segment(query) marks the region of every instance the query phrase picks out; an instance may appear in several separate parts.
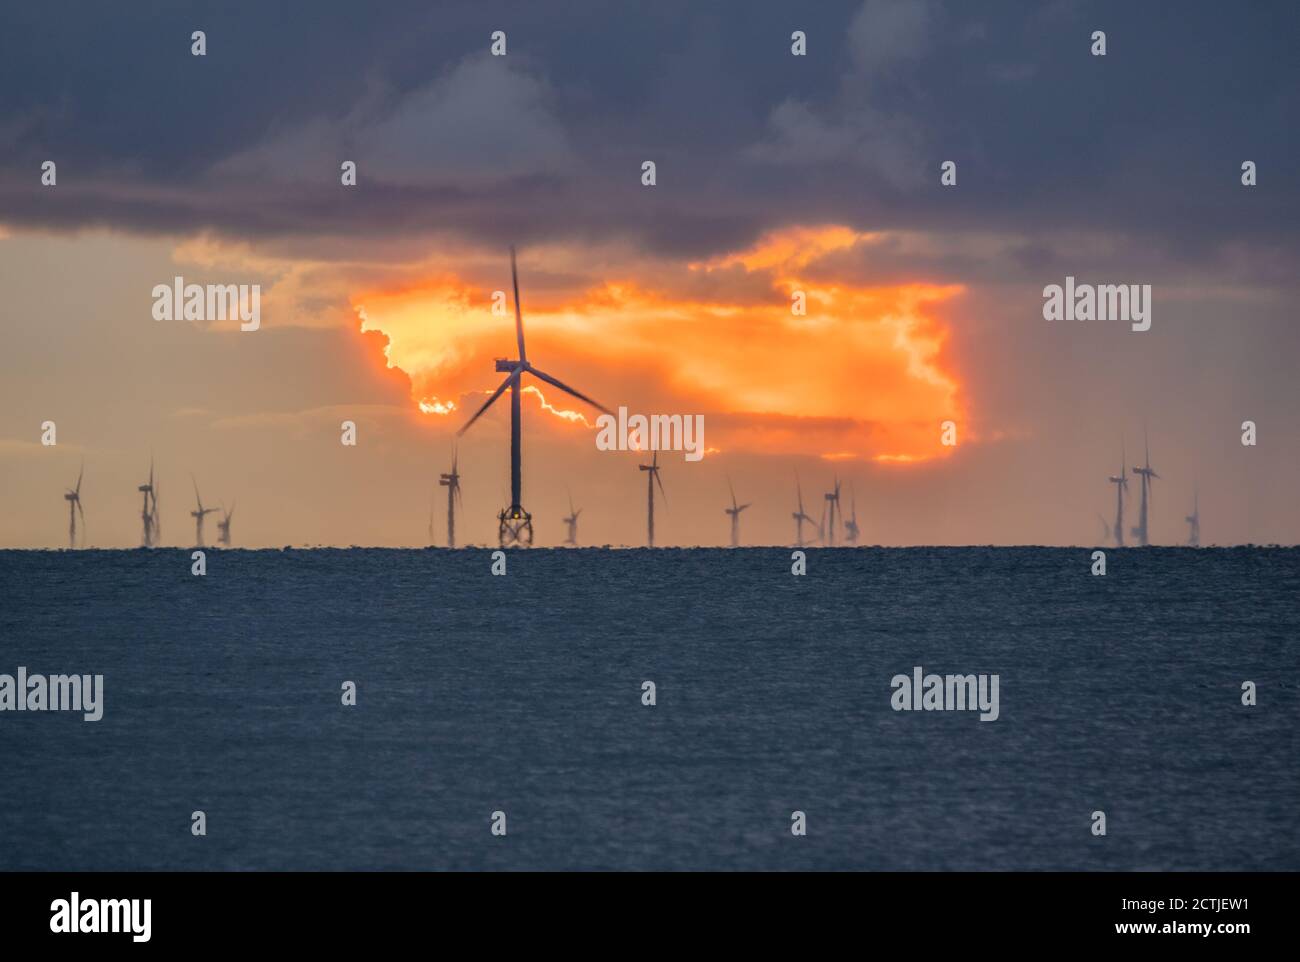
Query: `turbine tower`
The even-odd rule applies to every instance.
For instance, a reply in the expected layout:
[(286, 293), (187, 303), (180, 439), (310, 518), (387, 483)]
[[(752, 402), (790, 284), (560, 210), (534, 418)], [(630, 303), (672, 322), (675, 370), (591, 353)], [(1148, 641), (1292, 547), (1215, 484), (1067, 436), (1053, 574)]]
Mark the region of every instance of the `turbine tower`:
[(495, 359), (496, 372), (505, 372), (508, 376), (458, 433), (458, 437), (463, 435), (473, 424), (508, 388), (511, 393), (511, 504), (499, 513), (499, 540), (502, 547), (508, 544), (532, 545), (533, 535), (531, 516), (521, 505), (521, 402), (522, 377), (526, 372), (605, 413), (611, 413), (602, 405), (531, 365), (526, 358), (525, 343), (519, 296), (515, 250), (513, 245), (510, 249), (518, 354), (518, 359)]
[(70, 513), (69, 548), (76, 548), (76, 520), (79, 512), (82, 516), (82, 543), (84, 548), (85, 540), (85, 520), (80, 498), (80, 489), (84, 472), (84, 461), (83, 459), (75, 489), (68, 490), (64, 497), (69, 504)]
[(1116, 543), (1116, 547), (1124, 547), (1124, 523), (1123, 519), (1124, 497), (1128, 482), (1126, 464), (1126, 458), (1122, 443), (1121, 471), (1118, 476), (1108, 476), (1108, 482), (1116, 484), (1117, 496), (1117, 504), (1115, 524), (1113, 529)]
[(839, 505), (840, 493), (840, 483), (837, 477), (834, 482), (834, 489), (832, 493), (825, 494), (825, 500), (829, 508), (829, 526), (826, 530), (825, 534), (828, 546), (834, 546), (835, 524), (836, 511)]
[(158, 487), (154, 481), (154, 465), (151, 457), (149, 479), (147, 484), (138, 486), (137, 490), (142, 493), (143, 499), (141, 517), (143, 529), (142, 534), (142, 546), (147, 548), (157, 545), (160, 540), (160, 522), (158, 514)]
[(577, 522), (582, 509), (575, 510), (570, 492), (569, 496), (570, 514), (562, 520), (567, 527), (567, 534), (563, 543), (575, 546), (577, 546)]
[(845, 532), (845, 542), (851, 544), (856, 544), (859, 536), (859, 529), (856, 519), (856, 503), (854, 487), (851, 481), (851, 518), (844, 522)]
[(227, 511), (222, 507), (223, 518), (218, 521), (218, 528), (219, 534), (218, 543), (228, 548), (231, 544), (230, 528), (236, 502), (232, 502), (231, 510)]
[(1199, 510), (1199, 492), (1197, 488), (1194, 493), (1194, 502), (1193, 513), (1185, 518), (1186, 521), (1189, 525), (1189, 538), (1187, 544), (1193, 547), (1200, 547)]
[[(447, 528), (448, 532), (448, 548), (455, 548), (455, 503), (462, 500), (460, 490), (460, 476), (458, 472), (458, 450), (454, 450), (453, 465), (450, 473), (444, 473), (440, 475), (439, 485), (447, 488), (447, 494), (448, 502), (447, 506), (448, 514)], [(432, 539), (432, 520), (430, 526), (430, 535)]]
[(647, 472), (648, 496), (648, 547), (654, 548), (654, 487), (657, 482), (666, 503), (666, 496), (659, 475), (660, 468), (657, 464), (657, 449), (654, 453), (651, 465), (639, 465), (639, 470)]
[(202, 504), (196, 480), (192, 475), (196, 497), (197, 506), (197, 510), (189, 513), (196, 519), (196, 547), (204, 547), (203, 531), (205, 515), (218, 511), (218, 508), (205, 508)]
[(730, 516), (731, 528), (731, 548), (739, 547), (739, 514), (753, 503), (748, 503), (741, 505), (737, 504), (733, 485), (728, 477), (728, 483), (732, 501), (732, 507), (725, 509), (725, 513)]
[(805, 541), (803, 535), (803, 527), (804, 523), (815, 524), (812, 518), (805, 513), (802, 497), (801, 486), (796, 471), (796, 484), (798, 503), (798, 511), (792, 514), (792, 518), (796, 521), (796, 547), (805, 547), (809, 542)]
[(1146, 440), (1144, 431), (1144, 443), (1146, 447), (1145, 466), (1141, 468), (1135, 467), (1133, 473), (1142, 476), (1139, 525), (1131, 531), (1137, 538), (1140, 546), (1149, 546), (1148, 510), (1150, 481), (1160, 477), (1151, 467), (1149, 461), (1149, 444)]

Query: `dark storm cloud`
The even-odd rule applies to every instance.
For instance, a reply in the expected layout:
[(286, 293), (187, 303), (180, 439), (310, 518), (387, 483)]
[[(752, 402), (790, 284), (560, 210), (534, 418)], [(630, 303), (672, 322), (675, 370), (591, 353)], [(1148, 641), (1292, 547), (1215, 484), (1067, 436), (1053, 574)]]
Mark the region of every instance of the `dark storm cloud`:
[[(68, 229), (95, 224), (165, 234), (208, 229), (242, 238), (457, 234), (479, 241), (630, 236), (653, 252), (690, 259), (745, 245), (768, 227), (833, 220), (867, 230), (986, 231), (1024, 237), (1008, 261), (1032, 269), (1055, 262), (1055, 246), (1036, 236), (1053, 231), (1103, 231), (1141, 239), (1172, 260), (1195, 262), (1236, 241), (1293, 258), (1299, 193), (1288, 173), (1296, 154), (1300, 75), (1290, 45), (1300, 32), (1300, 6), (1279, 1), (1237, 9), (1222, 3), (961, 3), (857, 1), (817, 3), (258, 3), (21, 5), (8, 12), (0, 56), (0, 223)], [(362, 187), (346, 193), (337, 186), (340, 159), (357, 159)], [(1245, 192), (1237, 182), (1244, 158), (1260, 164), (1260, 187)], [(49, 158), (60, 164), (57, 191), (39, 187), (39, 163)], [(1108, 32), (1108, 57), (1090, 57), (1087, 37), (1096, 28)], [(939, 189), (938, 164), (958, 161), (959, 187)], [(485, 56), (494, 29), (508, 31), (509, 57)], [(640, 187), (640, 163), (659, 164), (657, 188)], [(208, 57), (189, 55), (193, 29), (207, 31)], [(808, 57), (789, 55), (793, 29), (807, 31)]]

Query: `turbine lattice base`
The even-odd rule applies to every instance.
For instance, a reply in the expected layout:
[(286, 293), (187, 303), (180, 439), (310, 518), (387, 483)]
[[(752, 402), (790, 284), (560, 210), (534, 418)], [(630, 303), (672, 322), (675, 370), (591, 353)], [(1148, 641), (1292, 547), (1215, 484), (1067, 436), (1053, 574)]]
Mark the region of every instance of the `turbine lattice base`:
[(498, 514), (499, 521), (499, 541), (501, 547), (512, 546), (529, 547), (533, 542), (533, 529), (531, 515), (516, 505), (502, 511)]

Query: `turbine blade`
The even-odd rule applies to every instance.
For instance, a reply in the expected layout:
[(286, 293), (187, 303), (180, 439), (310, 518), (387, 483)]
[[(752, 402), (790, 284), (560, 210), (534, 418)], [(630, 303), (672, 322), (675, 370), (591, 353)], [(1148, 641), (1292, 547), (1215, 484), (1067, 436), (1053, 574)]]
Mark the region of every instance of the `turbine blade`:
[(658, 470), (651, 472), (661, 492), (661, 495), (666, 504), (666, 493), (664, 490)]
[(612, 414), (606, 407), (593, 399), (572, 388), (550, 375), (528, 364), (525, 368), (533, 375), (605, 413)]
[(526, 361), (525, 343), (522, 322), (516, 262), (516, 250), (512, 244), (510, 248), (512, 279), (517, 333), (518, 359), (522, 362)]
[(473, 416), (457, 433), (458, 437), (463, 435), (478, 419), (511, 385), (517, 381), (519, 374), (517, 370), (509, 375)]
[(84, 458), (80, 469), (78, 479), (74, 493), (79, 496), (79, 493), (84, 473)]

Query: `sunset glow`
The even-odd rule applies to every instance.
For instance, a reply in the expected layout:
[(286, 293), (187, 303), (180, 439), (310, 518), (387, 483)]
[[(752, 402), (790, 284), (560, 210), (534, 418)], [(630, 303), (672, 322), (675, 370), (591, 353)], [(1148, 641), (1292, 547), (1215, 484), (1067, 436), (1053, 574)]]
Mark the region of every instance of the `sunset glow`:
[[(920, 283), (861, 285), (847, 275), (828, 284), (827, 256), (868, 252), (881, 235), (857, 233), (840, 226), (790, 228), (767, 235), (751, 248), (690, 265), (637, 262), (619, 267), (619, 274), (557, 285), (546, 273), (549, 261), (540, 254), (520, 258), (521, 293), (530, 361), (612, 407), (624, 404), (635, 410), (703, 413), (711, 419), (710, 436), (722, 449), (814, 455), (833, 460), (868, 460), (904, 464), (941, 456), (949, 450), (939, 445), (939, 422), (965, 414), (957, 375), (944, 351), (948, 330), (930, 309), (962, 294), (961, 286)], [(493, 291), (470, 284), (450, 268), (427, 283), (398, 290), (365, 292), (351, 298), (363, 331), (379, 331), (387, 338), (386, 363), (409, 376), (413, 400), (424, 413), (444, 416), (477, 408), (467, 397), (496, 389), (493, 358), (515, 355), (511, 302), (504, 313), (492, 313)], [(594, 423), (579, 401), (548, 399), (536, 386), (525, 385), (524, 404), (574, 426)], [(797, 290), (806, 293), (806, 314), (795, 314), (790, 305)]]

